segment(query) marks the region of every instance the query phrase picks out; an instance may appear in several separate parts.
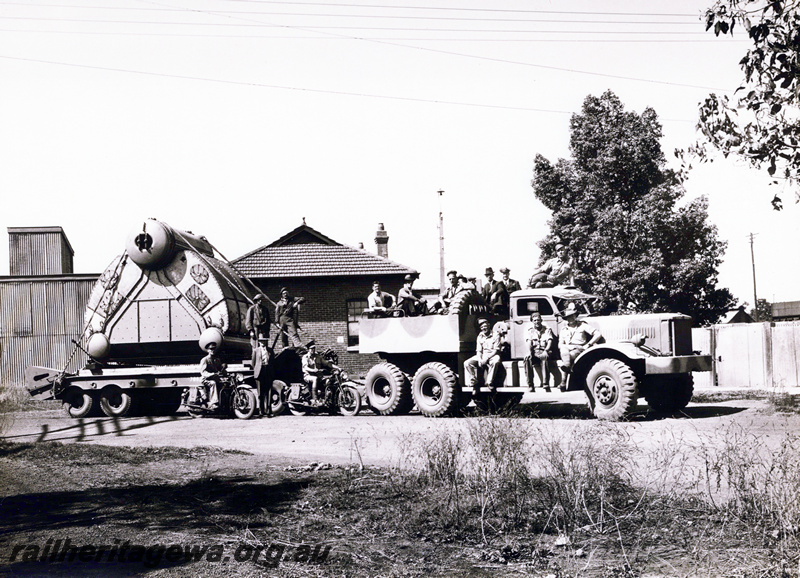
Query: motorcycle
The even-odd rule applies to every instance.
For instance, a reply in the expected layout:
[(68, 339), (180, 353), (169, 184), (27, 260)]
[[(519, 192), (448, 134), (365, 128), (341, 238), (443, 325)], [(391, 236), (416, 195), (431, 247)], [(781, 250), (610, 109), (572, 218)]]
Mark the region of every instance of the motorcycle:
[[(220, 373), (219, 402), (218, 408), (213, 409), (209, 408), (203, 386), (184, 389), (182, 400), (183, 404), (194, 418), (207, 415), (234, 416), (239, 419), (248, 419), (253, 416), (258, 406), (258, 402), (255, 390), (251, 385), (245, 383), (241, 374)], [(193, 397), (190, 392), (196, 393)], [(201, 390), (203, 395), (198, 395)]]
[[(331, 373), (322, 376), (318, 387), (319, 391), (316, 402), (312, 398), (310, 385), (306, 383), (296, 383), (286, 384), (280, 381), (280, 399), (293, 415), (301, 416), (313, 413), (339, 413), (346, 416), (352, 416), (358, 414), (361, 408), (361, 396), (355, 385), (350, 381), (347, 373), (340, 369), (333, 369)], [(334, 351), (329, 349), (322, 355), (334, 365), (338, 364), (338, 356)], [(277, 407), (273, 401), (273, 412)], [(273, 387), (279, 383), (275, 381)]]

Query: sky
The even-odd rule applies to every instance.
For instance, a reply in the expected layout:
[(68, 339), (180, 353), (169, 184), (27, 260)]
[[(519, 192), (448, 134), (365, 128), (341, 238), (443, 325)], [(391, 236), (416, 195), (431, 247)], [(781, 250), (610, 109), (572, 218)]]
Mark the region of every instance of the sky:
[[(664, 127), (663, 147), (671, 167), (678, 165), (671, 152), (696, 140), (697, 105), (709, 92), (732, 93), (743, 77), (737, 65), (748, 46), (744, 34), (722, 39), (705, 32), (701, 16), (710, 0), (352, 0), (330, 1), (226, 0), (0, 0), (0, 243), (7, 245), (6, 227), (62, 226), (75, 252), (75, 273), (100, 273), (123, 248), (127, 235), (149, 217), (207, 237), (229, 260), (272, 242), (304, 222), (340, 243), (375, 250), (375, 231), (382, 222), (389, 235), (389, 258), (422, 272), (417, 286), (433, 287), (439, 284), (439, 213), (444, 215), (445, 268), (481, 277), (485, 267), (510, 267), (513, 277), (525, 281), (539, 262), (537, 242), (546, 235), (549, 212), (534, 198), (530, 184), (534, 157), (569, 158), (569, 120), (587, 96), (613, 90), (629, 110), (655, 109)], [(691, 170), (686, 197), (708, 196), (710, 219), (728, 245), (718, 280), (741, 301), (753, 303), (752, 232), (758, 295), (771, 301), (800, 300), (797, 248), (800, 244), (800, 207), (792, 202), (793, 192), (769, 186), (769, 175), (730, 159), (719, 159)], [(777, 191), (787, 201), (782, 212), (773, 211), (769, 202)], [(0, 274), (8, 274), (8, 250), (0, 250)]]

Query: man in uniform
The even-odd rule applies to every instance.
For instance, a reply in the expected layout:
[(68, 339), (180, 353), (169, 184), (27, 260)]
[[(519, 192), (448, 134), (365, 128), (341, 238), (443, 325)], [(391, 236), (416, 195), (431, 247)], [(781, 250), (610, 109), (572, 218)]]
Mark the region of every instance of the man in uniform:
[(560, 285), (572, 284), (571, 280), (572, 272), (572, 262), (568, 259), (566, 247), (562, 243), (558, 243), (555, 248), (556, 256), (546, 261), (542, 266), (535, 270), (528, 283), (528, 287), (533, 288), (548, 288)]
[(299, 326), (298, 322), (299, 316), (300, 305), (305, 302), (305, 298), (301, 297), (291, 297), (287, 288), (283, 287), (281, 290), (281, 298), (276, 305), (275, 317), (280, 328), (283, 347), (288, 347), (290, 338), (293, 347), (297, 349), (302, 349), (302, 343), (298, 334)]
[(502, 281), (496, 281), (494, 278), (494, 270), (489, 266), (485, 271), (487, 281), (482, 290), (482, 294), (490, 312), (500, 315), (508, 315), (508, 305), (509, 299), (506, 287)]
[(497, 366), (501, 363), (501, 352), (503, 337), (502, 331), (492, 332), (490, 322), (482, 317), (478, 322), (480, 330), (476, 344), (476, 354), (465, 361), (464, 366), (468, 386), (473, 388), (473, 397), (477, 397), (479, 393), (479, 371), (487, 370), (485, 383), (493, 392), (495, 388), (494, 380)]
[(553, 386), (558, 387), (561, 382), (561, 376), (555, 360), (551, 358), (554, 348), (555, 337), (551, 329), (543, 325), (541, 313), (533, 312), (530, 317), (532, 324), (527, 330), (525, 338), (529, 353), (525, 358), (525, 366), (527, 382), (530, 392), (535, 390), (533, 375), (535, 371), (541, 385), (546, 391), (550, 392), (550, 377), (553, 376)]
[(304, 381), (309, 385), (312, 398), (312, 404), (316, 405), (318, 402), (318, 390), (321, 379), (324, 374), (333, 370), (337, 370), (340, 368), (326, 359), (321, 354), (317, 353), (315, 341), (313, 340), (307, 344), (308, 352), (302, 358), (302, 366), (304, 377)]
[(260, 293), (254, 296), (253, 303), (248, 309), (246, 313), (245, 326), (250, 336), (251, 346), (254, 351), (257, 347), (260, 339), (264, 338), (268, 341), (270, 330), (271, 320), (269, 311), (264, 302), (266, 297)]
[(221, 385), (220, 382), (221, 375), (226, 369), (226, 365), (217, 354), (217, 344), (212, 341), (206, 345), (206, 351), (209, 353), (201, 359), (200, 366), (201, 382), (207, 392), (208, 406), (208, 410), (216, 410), (219, 406), (219, 393)]
[(559, 349), (561, 360), (560, 365), (565, 374), (571, 371), (575, 360), (582, 352), (596, 344), (602, 337), (601, 332), (584, 321), (578, 318), (578, 309), (574, 302), (570, 302), (562, 312), (562, 316), (566, 322), (565, 326), (561, 328), (559, 336)]
[(411, 274), (404, 276), (404, 284), (398, 293), (397, 306), (399, 309), (403, 310), (406, 316), (412, 316), (427, 314), (427, 304), (420, 294), (413, 291), (412, 286), (415, 279)]
[(500, 271), (502, 275), (502, 281), (504, 284), (508, 293), (512, 293), (521, 289), (520, 283), (516, 280), (510, 278), (510, 270), (506, 267), (502, 267)]

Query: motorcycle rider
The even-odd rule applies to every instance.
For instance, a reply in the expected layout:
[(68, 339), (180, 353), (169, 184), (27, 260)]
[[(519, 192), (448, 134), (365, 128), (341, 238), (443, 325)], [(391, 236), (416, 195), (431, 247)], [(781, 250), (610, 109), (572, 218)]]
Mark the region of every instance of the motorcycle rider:
[(220, 399), (219, 391), (221, 387), (220, 379), (227, 366), (217, 354), (217, 343), (212, 341), (205, 346), (208, 353), (200, 362), (200, 366), (201, 382), (207, 393), (206, 398), (208, 401), (208, 410), (214, 410), (219, 407)]
[(318, 396), (318, 391), (321, 379), (327, 373), (333, 370), (340, 370), (338, 366), (332, 363), (317, 352), (315, 341), (311, 340), (306, 346), (308, 351), (302, 358), (302, 366), (304, 377), (304, 381), (309, 385), (312, 399), (312, 405), (316, 405), (319, 403)]

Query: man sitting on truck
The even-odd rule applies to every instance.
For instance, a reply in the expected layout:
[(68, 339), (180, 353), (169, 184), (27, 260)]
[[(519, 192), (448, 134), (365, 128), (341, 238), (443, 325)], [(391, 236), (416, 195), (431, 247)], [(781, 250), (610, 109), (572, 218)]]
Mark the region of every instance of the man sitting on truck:
[(213, 410), (219, 407), (220, 378), (227, 366), (217, 354), (217, 344), (212, 341), (206, 345), (206, 351), (209, 353), (201, 360), (200, 365), (201, 382), (207, 393), (206, 398), (208, 401), (208, 409)]
[(397, 307), (403, 311), (406, 316), (424, 315), (427, 311), (427, 303), (421, 295), (413, 291), (412, 286), (415, 278), (410, 274), (405, 276), (403, 288), (398, 292)]
[(373, 290), (367, 298), (368, 307), (367, 310), (373, 317), (385, 317), (387, 314), (387, 310), (394, 305), (394, 297), (390, 294), (382, 291), (381, 288), (380, 282), (376, 280), (372, 285)]
[(559, 336), (559, 350), (561, 358), (560, 366), (566, 375), (570, 372), (574, 364), (575, 359), (584, 351), (599, 342), (602, 338), (601, 331), (578, 318), (579, 309), (574, 302), (570, 302), (561, 314), (566, 322), (565, 326), (561, 328)]
[(557, 243), (555, 249), (556, 256), (548, 260), (541, 266), (535, 270), (528, 283), (528, 288), (550, 288), (559, 285), (563, 285), (572, 284), (572, 261), (568, 259), (567, 248), (561, 243)]
[(503, 340), (503, 331), (492, 332), (490, 322), (482, 317), (478, 322), (480, 330), (476, 344), (476, 354), (465, 361), (464, 367), (467, 378), (467, 385), (473, 388), (473, 397), (477, 397), (479, 393), (479, 371), (486, 370), (485, 384), (493, 391), (496, 387), (494, 382), (497, 366), (501, 364), (501, 351)]
[(555, 337), (551, 329), (543, 324), (542, 317), (539, 312), (535, 312), (530, 315), (532, 325), (527, 329), (525, 340), (528, 347), (528, 354), (525, 358), (525, 367), (527, 382), (530, 391), (535, 391), (533, 373), (537, 374), (540, 384), (546, 391), (550, 392), (550, 377), (553, 376), (554, 386), (559, 387), (561, 380), (561, 376), (555, 361), (552, 357), (554, 350)]
[(302, 367), (304, 376), (304, 380), (309, 386), (313, 405), (318, 404), (318, 391), (321, 378), (332, 370), (338, 370), (339, 368), (317, 352), (315, 341), (311, 340), (307, 345), (308, 351), (302, 358)]

